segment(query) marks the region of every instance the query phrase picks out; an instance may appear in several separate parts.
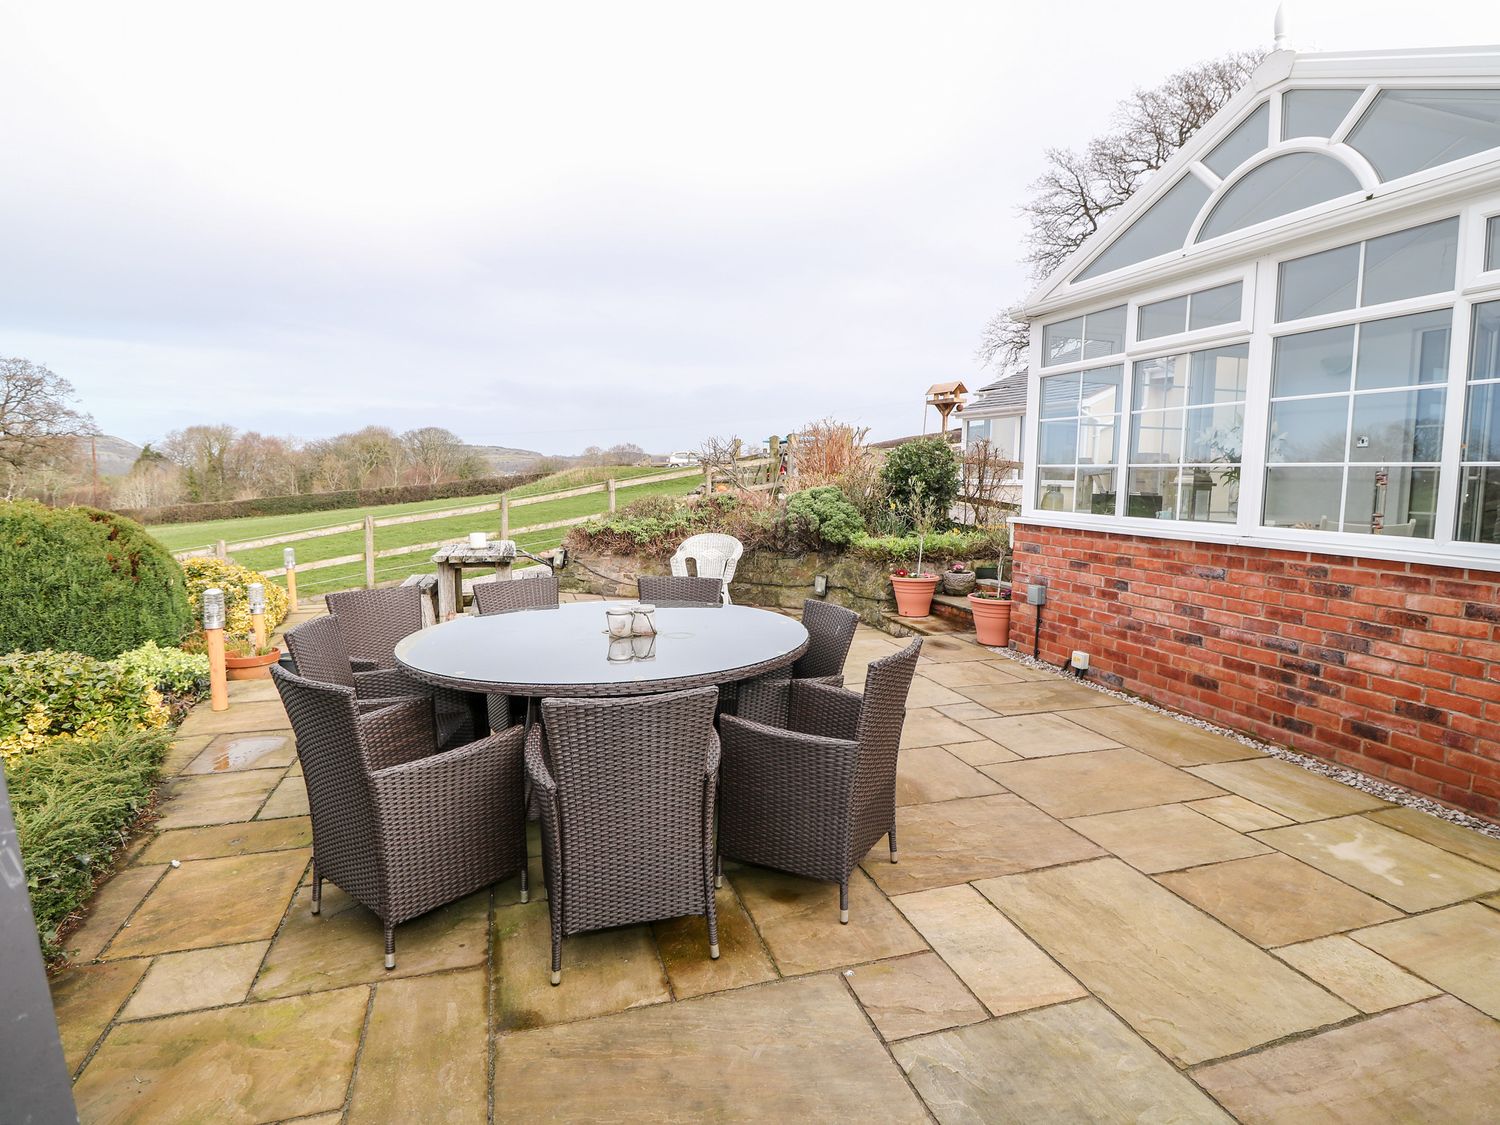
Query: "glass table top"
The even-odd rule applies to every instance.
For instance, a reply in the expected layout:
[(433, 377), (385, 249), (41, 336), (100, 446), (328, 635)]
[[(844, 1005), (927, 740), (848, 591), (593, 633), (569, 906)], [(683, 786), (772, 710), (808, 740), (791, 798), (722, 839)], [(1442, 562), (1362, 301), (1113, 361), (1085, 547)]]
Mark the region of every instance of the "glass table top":
[(462, 616), (409, 636), (395, 646), (396, 663), (421, 679), (448, 686), (518, 695), (623, 695), (661, 690), (660, 681), (693, 681), (703, 684), (731, 682), (791, 664), (806, 648), (809, 634), (799, 621), (774, 612), (742, 606), (701, 607), (659, 606), (655, 612), (656, 636), (612, 642), (607, 632), (606, 609), (632, 607), (636, 602), (576, 602), (551, 609), (531, 610), (480, 617)]

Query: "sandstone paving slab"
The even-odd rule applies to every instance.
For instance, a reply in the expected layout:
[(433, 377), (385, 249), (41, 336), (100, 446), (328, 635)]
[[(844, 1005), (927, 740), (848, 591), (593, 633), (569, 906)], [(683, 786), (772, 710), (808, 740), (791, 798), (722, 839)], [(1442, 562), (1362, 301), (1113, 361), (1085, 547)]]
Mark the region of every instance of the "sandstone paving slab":
[(907, 705), (909, 709), (941, 706), (966, 703), (966, 698), (957, 692), (923, 676), (914, 676), (908, 696)]
[(1386, 802), (1286, 761), (1267, 757), (1250, 760), (1190, 767), (1189, 772), (1217, 786), (1299, 822), (1319, 820), (1385, 807)]
[(1282, 947), (1276, 950), (1277, 955), (1363, 1012), (1375, 1013), (1437, 995), (1440, 990), (1401, 969), (1390, 961), (1344, 935), (1336, 935)]
[(926, 943), (858, 868), (850, 878), (850, 923), (839, 924), (837, 886), (747, 865), (730, 871), (729, 877), (754, 922), (782, 975), (798, 975), (926, 950)]
[(1014, 670), (1006, 664), (993, 661), (919, 665), (919, 674), (945, 686), (955, 689), (983, 685), (993, 686), (1019, 683), (1027, 679), (1020, 673), (1028, 670), (1017, 664)]
[(1119, 742), (1078, 725), (1062, 715), (1044, 714), (1025, 715), (963, 720), (977, 735), (1002, 745), (1020, 757), (1028, 758), (1087, 752), (1115, 747)]
[(146, 971), (149, 963), (142, 958), (99, 964), (70, 966), (51, 979), (50, 986), (64, 1057), (70, 1071), (76, 1071)]
[(206, 706), (195, 707), (178, 728), (178, 737), (183, 738), (194, 736), (255, 731), (286, 730), (291, 725), (279, 698), (266, 700), (234, 703), (225, 711), (215, 712)]
[(1500, 869), (1500, 839), (1410, 808), (1396, 807), (1364, 814), (1370, 819), (1389, 827), (1394, 828), (1484, 866)]
[(942, 714), (931, 708), (913, 708), (906, 712), (900, 744), (901, 749), (964, 741), (976, 737), (967, 726)]
[(1244, 1121), (1309, 1125), (1321, 1123), (1408, 1123), (1413, 1122), (1490, 1123), (1500, 1119), (1500, 1025), (1450, 997), (1440, 997), (1380, 1014), (1368, 1020), (1199, 1069), (1192, 1076), (1222, 1104)]
[(180, 868), (169, 870), (107, 949), (106, 956), (113, 958), (264, 940), (273, 936), (311, 856), (301, 849), (184, 862)]
[(1485, 905), (1500, 911), (1500, 895), (1493, 896), (1488, 896), (1480, 900)]
[(120, 1015), (120, 1020), (132, 1020), (236, 1003), (245, 1000), (269, 944), (268, 940), (166, 954), (156, 958)]
[(482, 967), (469, 970), (381, 982), (376, 988), (351, 1095), (348, 1122), (418, 1122), (447, 1125), (485, 1125), (488, 1113), (488, 981)]
[(956, 689), (972, 700), (1002, 715), (1013, 715), (1119, 706), (1116, 699), (1075, 683), (1053, 677), (1046, 680), (1025, 681), (1017, 684), (966, 686)]
[(1157, 873), (1264, 854), (1272, 850), (1267, 846), (1194, 811), (1186, 805), (1177, 804), (1100, 814), (1068, 820), (1067, 825), (1145, 873)]
[(1399, 917), (1401, 913), (1383, 902), (1361, 892), (1289, 856), (1276, 853), (1160, 875), (1159, 882), (1259, 945), (1276, 946), (1312, 939)]
[[(494, 909), (493, 936), (494, 1027), (501, 1031), (516, 1031), (564, 1023), (671, 1001), (670, 984), (648, 925), (640, 925), (588, 932), (564, 938), (562, 948), (562, 977), (560, 986), (550, 985), (551, 949), (547, 903), (537, 901)], [(706, 945), (700, 954), (708, 960)]]
[(940, 957), (929, 952), (861, 966), (850, 972), (846, 979), (867, 1014), (887, 1042), (987, 1019), (987, 1012)]
[(1282, 815), (1237, 795), (1229, 795), (1192, 802), (1186, 806), (1240, 832), (1252, 832), (1269, 828), (1284, 826), (1295, 822)]
[(167, 863), (174, 859), (182, 860), (201, 859), (309, 847), (312, 841), (310, 820), (306, 817), (276, 820), (271, 822), (252, 821), (174, 830), (162, 832), (149, 842), (135, 860), (139, 864)]
[(1258, 832), (1255, 837), (1407, 912), (1425, 910), (1500, 890), (1500, 871), (1482, 866), (1362, 816), (1347, 816), (1311, 824), (1302, 824)]
[(1180, 1066), (1199, 1063), (1348, 1018), (1355, 1011), (1223, 925), (1216, 922), (1117, 859), (1108, 859), (980, 882), (975, 886), (1127, 1023)]
[(300, 774), (290, 774), (281, 780), (257, 814), (256, 819), (264, 821), (293, 817), (306, 817), (310, 815), (310, 807), (304, 779)]
[(252, 769), (284, 769), (295, 761), (295, 744), (290, 730), (279, 732), (264, 732), (215, 736), (203, 750), (182, 771), (187, 775), (224, 773)]
[[(129, 867), (117, 873), (101, 886), (88, 905), (88, 912), (82, 924), (73, 931), (64, 942), (70, 960), (85, 961), (98, 957), (129, 916), (133, 912), (168, 868), (159, 862), (154, 864)], [(135, 862), (142, 865), (143, 861), (138, 855)]]
[(1229, 737), (1201, 728), (1168, 715), (1131, 704), (1124, 704), (1090, 710), (1072, 717), (1073, 721), (1111, 739), (1117, 744), (1137, 749), (1170, 765), (1181, 767), (1263, 757), (1263, 752)]
[[(942, 715), (966, 723), (970, 720), (976, 719), (995, 718), (999, 717), (996, 713), (979, 704), (965, 700), (954, 704), (939, 705), (935, 709)], [(965, 667), (968, 665), (956, 665), (950, 667)]]
[[(239, 703), (272, 700), (279, 700), (279, 695), (273, 681), (268, 677), (254, 680), (233, 680), (228, 683), (230, 706)], [(276, 643), (281, 643), (278, 637)]]
[(903, 750), (899, 755), (896, 785), (896, 804), (901, 805), (918, 804), (1001, 793), (1003, 789), (990, 778), (938, 745)]
[(484, 890), (396, 927), (397, 968), (385, 970), (383, 928), (377, 917), (325, 879), (321, 914), (312, 916), (310, 884), (300, 887), (253, 987), (251, 996), (262, 999), (480, 965), (485, 959), (490, 894)]
[(652, 1007), (582, 1022), (501, 1036), (495, 1044), (496, 1121), (723, 1121), (728, 1120), (925, 1122), (929, 1118), (839, 977), (819, 975), (770, 983), (675, 1004)]
[(1477, 903), (1468, 903), (1355, 932), (1353, 939), (1500, 1020), (1500, 914)]
[(164, 756), (161, 768), (161, 775), (167, 779), (180, 773), (185, 766), (197, 757), (212, 739), (212, 735), (199, 735), (185, 738), (179, 737), (173, 740)]
[(1019, 760), (1020, 756), (996, 743), (987, 740), (980, 739), (956, 744), (949, 744), (943, 748), (967, 764), (977, 766)]
[(1003, 1015), (1085, 996), (1087, 991), (974, 888), (961, 885), (897, 896), (892, 901), (993, 1016)]
[(1183, 802), (1220, 795), (1221, 791), (1215, 786), (1133, 750), (1123, 748), (984, 766), (982, 770), (1008, 789), (1057, 818), (1068, 818)]
[(164, 830), (251, 820), (277, 783), (279, 775), (276, 771), (259, 770), (212, 776), (180, 776), (165, 787), (161, 814), (155, 826), (159, 830)]
[[(901, 807), (896, 814), (900, 862), (892, 865), (883, 844), (878, 844), (862, 862), (863, 868), (887, 894), (893, 895), (1070, 862), (1103, 854), (1095, 844), (1013, 795), (1004, 794)], [(1005, 769), (997, 765), (986, 770)]]
[(949, 634), (928, 636), (924, 637), (921, 652), (921, 660), (925, 663), (932, 664), (992, 660), (996, 654), (979, 646), (971, 640)]
[(1229, 1122), (1233, 1120), (1097, 1001), (1086, 999), (894, 1044), (893, 1053), (939, 1122), (945, 1125), (1021, 1122), (1135, 1123), (1140, 1122)]
[(651, 927), (675, 997), (682, 999), (775, 979), (777, 974), (770, 957), (730, 882), (726, 880), (725, 885), (716, 891), (716, 908), (720, 958), (713, 961), (708, 955), (708, 935), (706, 918), (696, 916), (657, 922)]
[(113, 1029), (73, 1089), (81, 1119), (91, 1122), (149, 1122), (153, 1125), (206, 1122), (244, 1125), (309, 1115), (341, 1107), (347, 1091), (366, 1011), (369, 989), (359, 988), (175, 1015), (121, 1024)]

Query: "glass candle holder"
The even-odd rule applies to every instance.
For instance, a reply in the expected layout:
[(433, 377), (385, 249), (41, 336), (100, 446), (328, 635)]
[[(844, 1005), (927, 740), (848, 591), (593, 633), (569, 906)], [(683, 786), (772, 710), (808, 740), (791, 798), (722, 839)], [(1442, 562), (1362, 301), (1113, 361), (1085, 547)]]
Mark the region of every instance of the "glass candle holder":
[(649, 661), (655, 659), (657, 638), (654, 634), (633, 636), (630, 641), (632, 653), (635, 660), (640, 661)]
[(642, 604), (635, 607), (632, 612), (631, 633), (636, 636), (654, 636), (657, 632), (654, 618), (655, 606), (648, 604)]
[(484, 549), (488, 544), (488, 534), (484, 532), (471, 532), (468, 537), (468, 546), (474, 549)]
[(610, 639), (608, 650), (608, 661), (613, 662), (628, 662), (634, 659), (633, 643), (632, 638), (626, 637)]
[(629, 638), (632, 634), (632, 630), (634, 613), (633, 609), (616, 607), (606, 610), (606, 623), (609, 636), (616, 639), (623, 638)]

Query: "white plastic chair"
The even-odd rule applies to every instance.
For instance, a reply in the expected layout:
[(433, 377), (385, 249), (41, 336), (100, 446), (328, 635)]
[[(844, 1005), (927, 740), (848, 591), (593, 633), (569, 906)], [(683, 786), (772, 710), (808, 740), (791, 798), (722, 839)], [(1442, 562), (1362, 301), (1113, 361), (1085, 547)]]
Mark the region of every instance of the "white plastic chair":
[(729, 587), (743, 552), (743, 544), (731, 535), (706, 533), (691, 536), (682, 543), (670, 561), (671, 574), (675, 576), (689, 576), (688, 560), (694, 560), (697, 576), (721, 577), (723, 602), (729, 605), (731, 601)]

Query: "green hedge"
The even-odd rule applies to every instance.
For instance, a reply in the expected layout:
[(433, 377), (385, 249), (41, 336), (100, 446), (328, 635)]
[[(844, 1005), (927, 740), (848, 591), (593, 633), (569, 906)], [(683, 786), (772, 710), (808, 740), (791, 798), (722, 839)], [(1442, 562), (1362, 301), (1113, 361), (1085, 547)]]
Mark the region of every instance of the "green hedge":
[[(988, 531), (958, 530), (930, 534), (926, 538), (923, 550), (924, 569), (933, 569), (940, 565), (956, 562), (979, 565), (998, 561), (1008, 553), (1008, 532), (1002, 528)], [(916, 563), (919, 541), (917, 534), (895, 536), (867, 537), (857, 540), (849, 547), (849, 554), (894, 568)]]
[(29, 501), (0, 503), (0, 632), (0, 651), (70, 650), (106, 660), (150, 640), (175, 646), (190, 628), (190, 612), (182, 569), (169, 553), (138, 524), (115, 513), (84, 507), (51, 508)]
[(137, 729), (162, 726), (168, 717), (161, 698), (150, 680), (128, 664), (99, 660), (74, 652), (13, 653), (0, 658), (0, 758), (6, 759), (35, 751), (59, 736), (93, 737), (115, 727)]
[(426, 485), (338, 491), (258, 498), (234, 501), (179, 504), (150, 509), (119, 509), (120, 513), (147, 525), (189, 523), (248, 517), (287, 515), (338, 509), (375, 506), (500, 493), (538, 480), (547, 474), (535, 472)]

